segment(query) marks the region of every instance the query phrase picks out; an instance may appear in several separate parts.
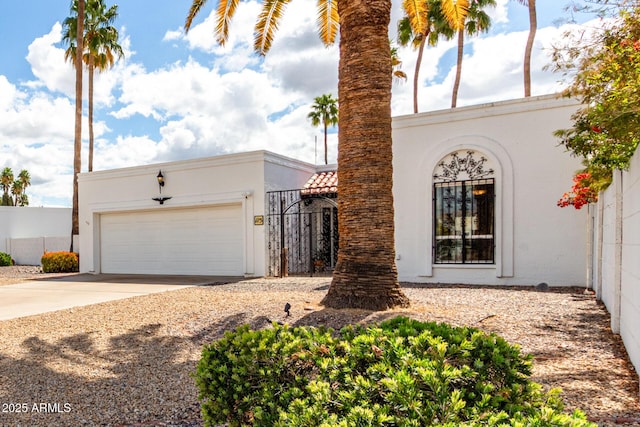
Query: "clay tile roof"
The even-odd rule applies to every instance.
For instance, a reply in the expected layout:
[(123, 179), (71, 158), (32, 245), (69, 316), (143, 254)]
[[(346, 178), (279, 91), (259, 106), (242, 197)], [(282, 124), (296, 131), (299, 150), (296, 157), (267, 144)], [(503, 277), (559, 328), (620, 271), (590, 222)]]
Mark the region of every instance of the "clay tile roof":
[(337, 194), (337, 190), (338, 180), (337, 171), (322, 171), (324, 172), (319, 172), (312, 175), (301, 190), (301, 195), (305, 196), (320, 195), (333, 195)]

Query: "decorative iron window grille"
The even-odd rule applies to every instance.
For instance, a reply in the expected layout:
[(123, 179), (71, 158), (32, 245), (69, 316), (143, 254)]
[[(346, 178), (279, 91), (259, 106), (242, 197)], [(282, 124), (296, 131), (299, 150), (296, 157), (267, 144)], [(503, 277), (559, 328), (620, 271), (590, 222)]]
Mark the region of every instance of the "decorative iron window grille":
[(434, 235), (433, 258), (435, 264), (493, 264), (495, 249), (494, 231), (495, 227), (495, 216), (494, 212), (495, 204), (494, 178), (463, 181), (454, 181), (434, 183)]
[(494, 171), (492, 168), (486, 169), (488, 161), (487, 157), (481, 156), (478, 158), (474, 157), (475, 152), (471, 150), (464, 152), (460, 151), (452, 153), (444, 159), (438, 165), (439, 171), (434, 174), (435, 181), (454, 181), (462, 179), (464, 174), (470, 179), (476, 179), (485, 178), (493, 175)]

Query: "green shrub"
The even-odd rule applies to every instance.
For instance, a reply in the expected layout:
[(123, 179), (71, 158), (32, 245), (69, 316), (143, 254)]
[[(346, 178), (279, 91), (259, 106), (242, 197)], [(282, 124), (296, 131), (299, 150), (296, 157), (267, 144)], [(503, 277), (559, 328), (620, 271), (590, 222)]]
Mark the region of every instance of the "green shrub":
[(59, 252), (46, 252), (41, 259), (42, 269), (44, 273), (54, 273), (77, 272), (79, 269), (79, 261), (77, 253), (61, 251)]
[(397, 318), (371, 327), (345, 327), (338, 333), (329, 329), (308, 327), (292, 328), (275, 324), (271, 329), (252, 331), (247, 324), (204, 348), (195, 375), (205, 424), (211, 426), (227, 423), (231, 426), (321, 426), (483, 426), (591, 426), (582, 413), (564, 414), (558, 390), (545, 394), (539, 385), (528, 380), (531, 370), (531, 356), (521, 356), (519, 348), (494, 335), (471, 328), (455, 328), (445, 324), (423, 323), (405, 318)]
[(13, 265), (13, 261), (10, 255), (6, 253), (2, 252), (0, 252), (0, 266), (9, 266)]

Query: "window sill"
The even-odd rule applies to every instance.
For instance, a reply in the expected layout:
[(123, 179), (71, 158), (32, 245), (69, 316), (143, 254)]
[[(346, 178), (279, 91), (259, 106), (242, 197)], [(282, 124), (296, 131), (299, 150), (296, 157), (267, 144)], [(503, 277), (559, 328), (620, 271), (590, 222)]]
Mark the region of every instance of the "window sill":
[(496, 264), (469, 264), (471, 263), (464, 264), (460, 263), (458, 264), (432, 264), (433, 269), (484, 269), (488, 270), (492, 269), (496, 269)]

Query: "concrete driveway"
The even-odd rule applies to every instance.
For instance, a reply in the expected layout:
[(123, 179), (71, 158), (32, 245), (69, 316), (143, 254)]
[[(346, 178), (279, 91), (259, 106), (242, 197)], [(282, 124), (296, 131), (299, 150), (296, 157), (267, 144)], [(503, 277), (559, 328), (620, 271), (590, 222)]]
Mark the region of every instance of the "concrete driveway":
[(33, 315), (75, 307), (138, 296), (180, 289), (187, 287), (234, 282), (244, 279), (240, 277), (200, 276), (129, 275), (111, 274), (76, 274), (57, 278), (37, 279), (30, 279), (18, 284), (0, 286), (0, 320), (4, 320)]

